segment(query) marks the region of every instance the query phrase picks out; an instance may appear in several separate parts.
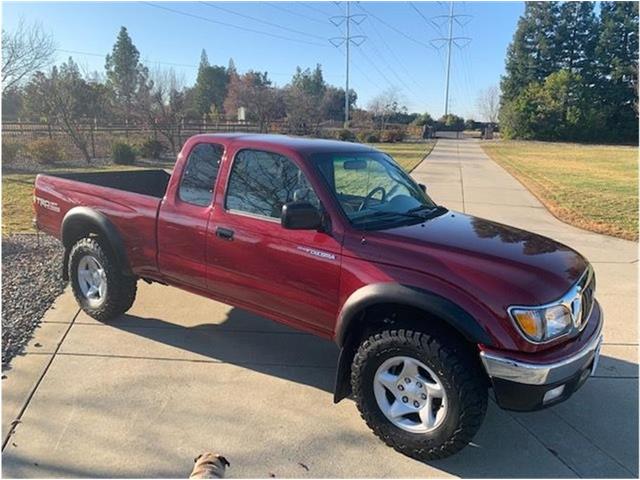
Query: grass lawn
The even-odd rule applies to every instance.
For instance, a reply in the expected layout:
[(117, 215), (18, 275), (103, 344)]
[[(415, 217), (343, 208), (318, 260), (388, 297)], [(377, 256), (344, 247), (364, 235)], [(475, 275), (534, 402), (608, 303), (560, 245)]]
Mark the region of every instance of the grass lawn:
[(540, 142), (508, 141), (495, 141), (481, 144), (488, 155), (517, 178), (535, 194), (556, 217), (575, 226), (596, 232), (632, 240), (638, 240), (638, 147), (569, 144)]
[(429, 154), (435, 145), (435, 141), (431, 141), (424, 143), (382, 143), (372, 144), (370, 145), (388, 154), (394, 158), (396, 162), (402, 166), (407, 172), (411, 172), (422, 160), (426, 156)]
[[(32, 199), (35, 174), (2, 174), (2, 235), (24, 232), (34, 232), (31, 223), (33, 216)], [(417, 166), (420, 162), (432, 149), (435, 143), (399, 143), (395, 144), (377, 144), (373, 146), (391, 155), (406, 171), (410, 171)], [(152, 167), (138, 167), (115, 165), (100, 167), (86, 167), (71, 169), (67, 169), (47, 167), (42, 166), (42, 173), (53, 172), (66, 172), (77, 171), (81, 172), (114, 170), (123, 170), (139, 168), (172, 168), (172, 162)]]

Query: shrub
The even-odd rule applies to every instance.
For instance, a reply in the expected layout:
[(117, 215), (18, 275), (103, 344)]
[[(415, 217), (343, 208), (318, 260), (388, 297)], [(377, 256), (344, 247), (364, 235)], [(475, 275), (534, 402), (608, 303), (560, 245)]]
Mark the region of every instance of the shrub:
[(141, 144), (138, 148), (139, 155), (145, 158), (160, 159), (163, 153), (165, 153), (167, 149), (160, 141), (152, 139), (148, 139)]
[(50, 139), (38, 139), (29, 143), (26, 149), (27, 156), (33, 160), (43, 165), (49, 165), (57, 163), (65, 159), (65, 152), (62, 146), (57, 141)]
[(381, 142), (388, 143), (392, 143), (399, 142), (404, 140), (406, 136), (406, 132), (401, 129), (390, 129), (382, 132), (381, 139), (380, 137)]
[(8, 141), (4, 139), (2, 141), (2, 161), (8, 164), (16, 161), (19, 154), (23, 148), (22, 144), (15, 142)]
[(379, 143), (380, 141), (380, 136), (378, 132), (370, 130), (366, 130), (358, 133), (357, 137), (359, 142), (366, 143)]
[(336, 138), (343, 141), (347, 141), (352, 142), (356, 140), (356, 138), (355, 133), (348, 129), (341, 129), (336, 132)]
[(132, 165), (135, 160), (135, 151), (132, 146), (126, 143), (119, 142), (112, 145), (112, 159), (115, 164), (124, 165)]

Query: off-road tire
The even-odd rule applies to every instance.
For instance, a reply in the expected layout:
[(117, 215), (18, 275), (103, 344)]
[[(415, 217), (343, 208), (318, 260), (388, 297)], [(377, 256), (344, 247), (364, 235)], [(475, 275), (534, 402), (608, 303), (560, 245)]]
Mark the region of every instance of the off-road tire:
[[(382, 330), (371, 335), (360, 344), (352, 363), (351, 381), (353, 394), (362, 417), (375, 434), (388, 445), (407, 456), (423, 461), (445, 458), (461, 450), (470, 442), (483, 422), (487, 407), (487, 382), (471, 349), (449, 332), (427, 333), (411, 330)], [(380, 409), (375, 397), (373, 387), (376, 371), (385, 360), (395, 356), (408, 356), (416, 358), (435, 372), (444, 387), (448, 402), (446, 415), (441, 424), (432, 431), (424, 433), (410, 433), (396, 426), (387, 419)]]
[[(96, 237), (87, 237), (77, 241), (71, 249), (69, 258), (68, 271), (69, 278), (76, 301), (85, 313), (97, 320), (104, 322), (115, 319), (130, 309), (135, 300), (137, 289), (137, 278), (123, 274), (109, 250), (103, 246)], [(78, 279), (78, 264), (85, 255), (93, 256), (102, 266), (106, 274), (107, 286), (107, 292), (103, 301), (97, 306), (92, 306), (81, 292)]]

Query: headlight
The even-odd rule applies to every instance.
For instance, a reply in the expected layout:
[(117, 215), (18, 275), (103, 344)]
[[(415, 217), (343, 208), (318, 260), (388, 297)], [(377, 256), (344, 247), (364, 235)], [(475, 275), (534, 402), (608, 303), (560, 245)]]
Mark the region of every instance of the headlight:
[(539, 342), (548, 341), (565, 333), (572, 328), (572, 321), (571, 312), (564, 305), (556, 305), (551, 307), (541, 308), (521, 308), (519, 307), (510, 309), (510, 314), (525, 336), (532, 341)]

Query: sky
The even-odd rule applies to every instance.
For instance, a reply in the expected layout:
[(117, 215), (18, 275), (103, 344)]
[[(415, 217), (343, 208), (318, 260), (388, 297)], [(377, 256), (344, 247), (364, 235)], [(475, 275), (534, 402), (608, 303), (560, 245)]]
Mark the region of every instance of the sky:
[[(3, 2), (2, 28), (11, 32), (22, 17), (27, 22), (38, 22), (53, 35), (58, 48), (56, 61), (61, 62), (71, 55), (86, 72), (104, 72), (104, 55), (110, 52), (121, 25), (126, 27), (141, 55), (141, 60), (150, 67), (173, 68), (188, 86), (194, 82), (202, 48), (206, 49), (210, 63), (226, 66), (232, 57), (239, 72), (250, 70), (267, 71), (274, 83), (281, 86), (288, 83), (297, 66), (313, 68), (320, 63), (327, 82), (344, 88), (346, 65), (345, 46), (334, 47), (345, 35), (346, 2), (170, 2), (137, 1), (133, 2)], [(447, 48), (444, 41), (438, 39), (448, 36), (449, 2), (394, 2), (349, 2), (353, 41), (350, 58), (350, 87), (358, 93), (358, 106), (365, 107), (372, 98), (386, 90), (394, 90), (411, 112), (428, 112), (436, 119), (444, 113)], [(467, 118), (482, 120), (476, 105), (479, 91), (498, 83), (504, 70), (505, 53), (524, 8), (524, 2), (454, 2), (453, 36), (459, 38), (452, 49), (449, 111)]]

